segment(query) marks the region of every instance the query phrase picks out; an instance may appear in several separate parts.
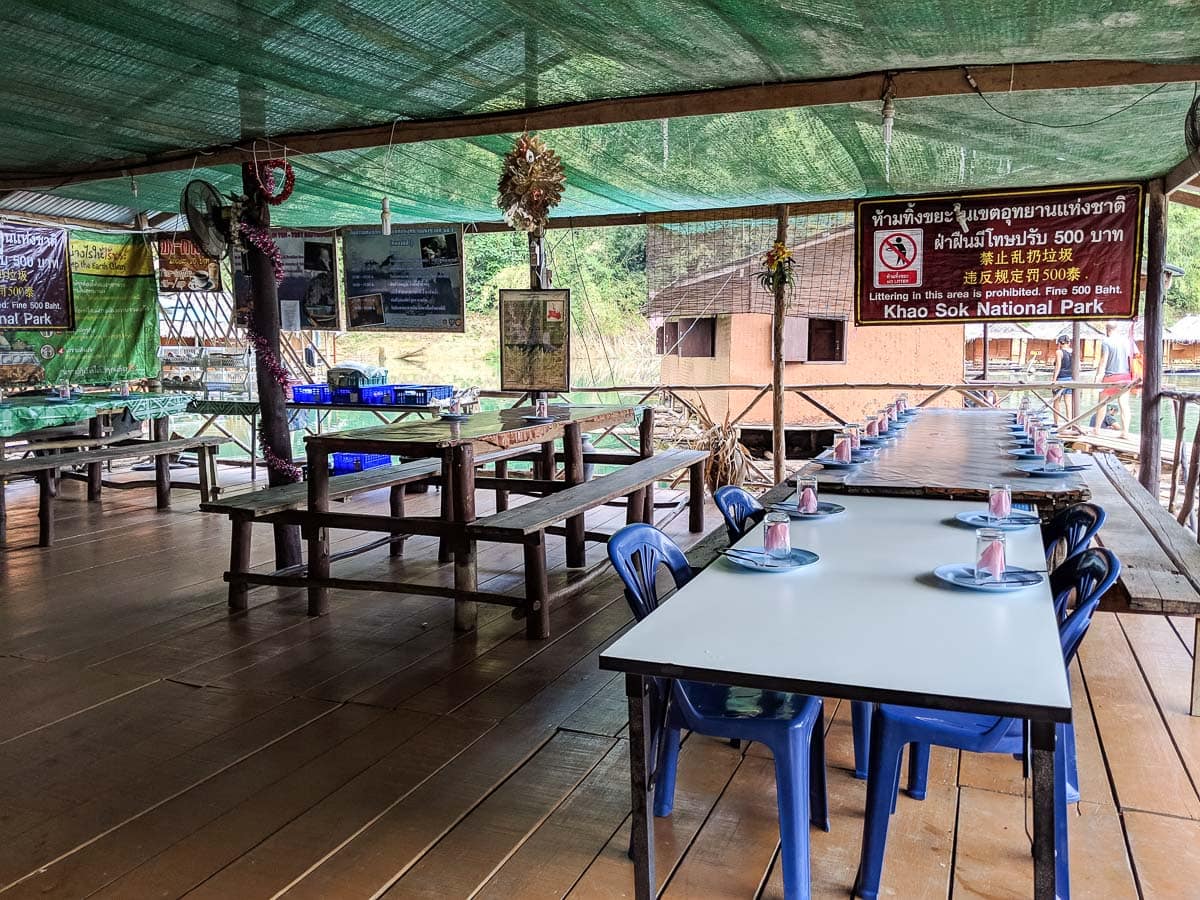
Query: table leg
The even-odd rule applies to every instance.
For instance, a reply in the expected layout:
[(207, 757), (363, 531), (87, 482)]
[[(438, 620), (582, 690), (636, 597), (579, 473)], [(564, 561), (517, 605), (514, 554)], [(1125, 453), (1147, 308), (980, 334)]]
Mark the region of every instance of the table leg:
[[(1191, 716), (1200, 716), (1200, 653), (1195, 653), (1193, 660), (1193, 667), (1190, 712)], [(1195, 640), (1194, 647), (1200, 647), (1200, 616), (1195, 621)], [(0, 517), (3, 513), (3, 508), (0, 504)]]
[(1055, 833), (1055, 763), (1056, 727), (1053, 722), (1033, 721), (1031, 725), (1032, 750), (1034, 865), (1034, 897), (1038, 900), (1053, 900), (1056, 896)]
[[(155, 473), (157, 508), (162, 509), (168, 509), (171, 503), (170, 494), (171, 483), (170, 466), (170, 456), (165, 454), (155, 455)], [(164, 441), (169, 440), (170, 432), (169, 416), (156, 418), (152, 422), (152, 437), (154, 441)]]
[[(92, 462), (88, 466), (87, 498), (89, 502), (99, 501), (101, 495), (101, 486), (103, 467), (102, 462)], [(89, 438), (101, 438), (103, 429), (103, 422), (100, 415), (95, 415), (89, 421)]]
[[(311, 529), (308, 541), (308, 575), (310, 582), (308, 589), (308, 614), (313, 617), (325, 614), (328, 609), (328, 587), (311, 583), (311, 579), (328, 579), (330, 571), (328, 529), (322, 525)], [(308, 446), (308, 509), (312, 512), (327, 512), (329, 508), (329, 472), (327, 451)]]
[(689, 467), (689, 532), (698, 533), (704, 531), (704, 462), (699, 462)]
[(541, 444), (541, 478), (547, 480), (554, 480), (556, 472), (555, 445), (553, 441), (549, 441)]
[(635, 896), (638, 900), (652, 900), (656, 893), (652, 787), (650, 775), (653, 769), (652, 710), (653, 705), (649, 693), (649, 681), (640, 675), (626, 674), (626, 691), (629, 709), (630, 766), (632, 797), (632, 828), (630, 852), (634, 866)]
[[(652, 457), (654, 453), (653, 435), (654, 431), (654, 411), (652, 407), (645, 407), (642, 412), (642, 418), (639, 424), (639, 456), (644, 459)], [(652, 482), (645, 487), (643, 499), (644, 507), (642, 521), (653, 526), (655, 520), (654, 513), (654, 486)]]
[(546, 558), (546, 545), (544, 532), (539, 531), (530, 537), (524, 545), (523, 552), (525, 567), (526, 597), (527, 601), (526, 614), (526, 637), (532, 639), (544, 639), (549, 637), (549, 626), (550, 602)]
[(250, 428), (249, 442), (250, 468), (251, 479), (252, 483), (256, 481), (257, 463), (257, 413), (251, 413), (249, 418)]
[[(455, 550), (454, 575), (455, 592), (469, 592), (473, 594), (477, 589), (476, 542), (467, 533), (465, 526), (475, 520), (475, 468), (473, 447), (469, 443), (453, 447), (451, 475), (454, 484), (453, 495), (454, 522), (458, 525)], [(470, 631), (476, 629), (477, 617), (477, 603), (473, 600), (464, 600), (456, 596), (454, 613), (455, 629), (459, 631)]]
[[(405, 503), (406, 487), (403, 483), (390, 487), (389, 500), (389, 515), (394, 518), (403, 518), (405, 514)], [(403, 539), (398, 540), (394, 539), (389, 546), (389, 556), (394, 557), (403, 557)]]
[[(495, 507), (497, 512), (502, 512), (508, 510), (509, 506), (509, 491), (497, 486), (495, 493)], [(500, 480), (508, 477), (508, 460), (497, 460), (494, 465), (495, 477)]]
[[(454, 486), (452, 472), (452, 456), (450, 451), (445, 451), (443, 455), (441, 472), (440, 501), (441, 518), (445, 521), (450, 522), (455, 521), (454, 506)], [(439, 539), (438, 563), (448, 563), (451, 559), (455, 548), (454, 543), (450, 538), (444, 537)]]
[[(563, 437), (564, 457), (564, 479), (567, 484), (574, 485), (584, 483), (584, 467), (581, 426), (573, 422), (566, 426)], [(586, 566), (585, 523), (585, 514), (580, 514), (566, 519), (566, 563), (568, 568), (582, 568)]]
[(48, 547), (52, 545), (54, 538), (53, 495), (52, 489), (54, 470), (42, 470), (37, 473), (39, 488), (39, 508), (38, 512), (39, 524), (39, 547)]

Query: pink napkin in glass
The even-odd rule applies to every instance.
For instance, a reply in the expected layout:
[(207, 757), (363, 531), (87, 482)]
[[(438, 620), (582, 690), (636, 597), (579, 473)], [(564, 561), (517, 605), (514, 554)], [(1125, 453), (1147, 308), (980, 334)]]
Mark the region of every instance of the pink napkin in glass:
[(878, 433), (878, 422), (874, 418), (867, 421), (865, 426), (866, 436), (871, 437), (876, 437)]
[(840, 438), (835, 441), (834, 450), (834, 457), (837, 461), (847, 463), (851, 461), (852, 457), (851, 449), (849, 440)]
[(886, 433), (889, 429), (889, 420), (888, 415), (885, 413), (881, 414), (878, 420), (880, 433)]
[(1064, 461), (1064, 455), (1063, 448), (1058, 445), (1049, 445), (1046, 449), (1046, 462), (1062, 464)]
[(764, 550), (769, 553), (784, 550), (788, 546), (790, 538), (789, 531), (789, 526), (787, 522), (768, 522), (764, 529)]
[(976, 566), (979, 571), (989, 573), (998, 578), (1002, 578), (1006, 569), (1005, 550), (1005, 542), (996, 540), (988, 543), (980, 556)]
[(1034, 439), (1033, 446), (1035, 454), (1040, 455), (1045, 455), (1047, 443), (1047, 434), (1043, 431), (1039, 431)]
[(1011, 502), (1011, 496), (1003, 492), (998, 492), (991, 495), (989, 499), (989, 514), (995, 518), (1004, 519), (1010, 516), (1012, 511)]
[(816, 513), (818, 510), (818, 500), (816, 492), (810, 487), (806, 487), (801, 493), (798, 499), (798, 511), (807, 514)]

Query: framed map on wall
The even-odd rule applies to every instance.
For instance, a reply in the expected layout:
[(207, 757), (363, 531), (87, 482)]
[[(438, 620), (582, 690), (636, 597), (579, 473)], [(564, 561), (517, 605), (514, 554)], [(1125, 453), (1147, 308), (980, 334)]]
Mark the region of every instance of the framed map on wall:
[(501, 389), (525, 391), (565, 391), (570, 389), (570, 291), (565, 289), (539, 290), (521, 290), (503, 289), (499, 292), (500, 324)]

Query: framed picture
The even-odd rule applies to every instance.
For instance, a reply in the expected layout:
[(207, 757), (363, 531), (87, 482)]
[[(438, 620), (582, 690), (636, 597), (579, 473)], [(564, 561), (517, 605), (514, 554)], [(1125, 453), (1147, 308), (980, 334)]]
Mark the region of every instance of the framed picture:
[(565, 391), (570, 389), (570, 291), (565, 289), (535, 290), (501, 289), (499, 302), (500, 324), (501, 389), (524, 391)]
[[(465, 331), (462, 227), (457, 225), (394, 226), (387, 236), (379, 230), (350, 229), (343, 233), (345, 285), (349, 311), (349, 330), (459, 332)], [(357, 305), (361, 314), (355, 316), (356, 300), (364, 300)]]

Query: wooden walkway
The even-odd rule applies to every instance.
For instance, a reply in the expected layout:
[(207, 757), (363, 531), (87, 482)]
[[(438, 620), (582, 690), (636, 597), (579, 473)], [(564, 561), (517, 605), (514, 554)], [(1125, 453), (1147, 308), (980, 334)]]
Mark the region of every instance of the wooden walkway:
[[(249, 614), (229, 620), (221, 581), (228, 538), (225, 518), (198, 514), (185, 494), (172, 512), (157, 512), (128, 492), (88, 505), (80, 484), (64, 483), (58, 547), (36, 550), (33, 490), (10, 488), (10, 548), (0, 559), (0, 890), (12, 897), (366, 898), (370, 897), (609, 898), (631, 895), (631, 872), (624, 857), (629, 799), (623, 684), (597, 668), (597, 652), (631, 620), (613, 579), (554, 611), (553, 639), (529, 643), (507, 609), (485, 609), (477, 634), (454, 638), (449, 602), (359, 593), (333, 597), (331, 616), (309, 620), (298, 592), (253, 591)], [(1200, 720), (1186, 716), (1192, 623), (1160, 617), (1099, 615), (1083, 647), (1074, 680), (1084, 801), (1070, 813), (1075, 897), (1194, 897), (1200, 894)], [(894, 897), (1026, 897), (1032, 877), (1018, 762), (944, 752), (935, 753), (927, 800), (899, 799), (883, 884)], [(675, 815), (657, 823), (658, 872), (669, 898), (781, 897), (772, 764), (761, 745), (741, 749), (697, 736), (684, 743)], [(814, 896), (846, 897), (856, 868), (865, 790), (852, 776), (848, 707), (828, 706), (832, 832), (813, 834)], [(413, 538), (403, 562), (376, 552), (342, 563), (349, 575), (391, 566), (418, 580), (447, 580), (451, 571), (432, 562), (432, 539)], [(480, 582), (498, 588), (520, 581), (520, 557), (510, 546), (481, 547)], [(623, 512), (604, 508), (588, 525), (613, 527)], [(383, 509), (387, 496), (370, 496), (351, 507)], [(270, 541), (260, 540), (255, 561), (266, 565)], [(686, 542), (686, 516), (669, 527)]]

